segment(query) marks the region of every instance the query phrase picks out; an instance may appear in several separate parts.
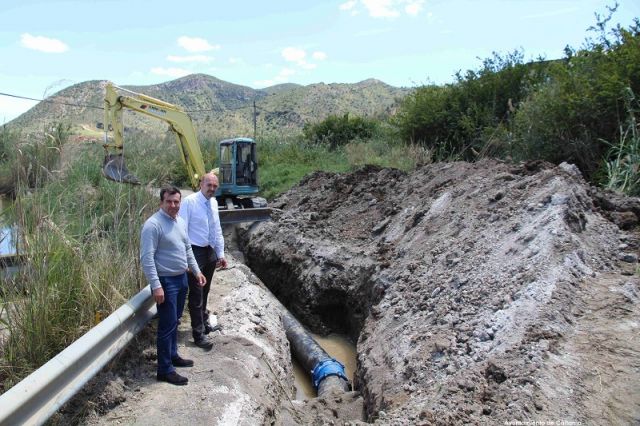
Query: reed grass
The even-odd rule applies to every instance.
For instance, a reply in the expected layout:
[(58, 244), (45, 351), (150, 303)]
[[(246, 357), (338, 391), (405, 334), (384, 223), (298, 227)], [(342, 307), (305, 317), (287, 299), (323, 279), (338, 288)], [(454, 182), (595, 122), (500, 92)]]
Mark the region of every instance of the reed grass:
[(16, 171), (18, 177), (11, 217), (20, 230), (20, 251), (26, 255), (26, 260), (17, 274), (10, 279), (3, 278), (0, 285), (3, 290), (1, 299), (6, 337), (1, 345), (0, 378), (2, 388), (6, 389), (43, 364), (91, 328), (100, 320), (123, 304), (145, 284), (139, 265), (139, 234), (142, 223), (157, 207), (157, 199), (143, 187), (116, 184), (101, 177), (100, 172), (102, 151), (101, 147), (88, 145), (76, 150), (75, 157), (63, 169), (47, 169), (42, 156), (33, 156), (28, 163), (15, 163), (16, 168), (40, 168), (44, 172), (28, 182), (19, 179), (25, 170)]
[(632, 196), (640, 196), (640, 133), (639, 126), (635, 118), (637, 111), (633, 106), (636, 102), (635, 97), (631, 89), (627, 89), (627, 112), (628, 118), (625, 126), (620, 126), (620, 137), (617, 144), (612, 144), (606, 141), (602, 141), (610, 147), (605, 158), (610, 159), (605, 161), (606, 178), (605, 187)]

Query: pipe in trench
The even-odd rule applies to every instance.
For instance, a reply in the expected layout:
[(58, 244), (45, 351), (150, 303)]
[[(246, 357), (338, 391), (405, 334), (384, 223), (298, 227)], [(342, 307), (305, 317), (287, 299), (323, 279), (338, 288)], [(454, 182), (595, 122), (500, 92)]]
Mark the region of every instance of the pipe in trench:
[(349, 391), (351, 386), (348, 379), (345, 374), (344, 365), (329, 355), (313, 338), (296, 318), (289, 312), (285, 310), (282, 317), (287, 339), (289, 340), (293, 353), (305, 370), (311, 372), (313, 385), (320, 397), (332, 390), (337, 390), (345, 392)]

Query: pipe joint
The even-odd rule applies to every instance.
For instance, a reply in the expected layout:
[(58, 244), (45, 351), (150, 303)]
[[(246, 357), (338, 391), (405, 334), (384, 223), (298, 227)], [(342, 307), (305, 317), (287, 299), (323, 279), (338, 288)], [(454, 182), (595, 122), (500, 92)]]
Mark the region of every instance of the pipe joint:
[(345, 373), (344, 365), (335, 359), (333, 358), (327, 358), (317, 364), (314, 368), (312, 372), (312, 381), (315, 389), (318, 390), (320, 384), (326, 377), (331, 376), (337, 376), (343, 379), (348, 383), (349, 381)]

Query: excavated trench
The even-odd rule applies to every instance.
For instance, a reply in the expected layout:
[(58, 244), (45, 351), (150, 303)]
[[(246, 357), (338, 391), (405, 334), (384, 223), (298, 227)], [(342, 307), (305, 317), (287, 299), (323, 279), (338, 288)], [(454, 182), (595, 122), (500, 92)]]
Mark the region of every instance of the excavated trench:
[[(366, 315), (371, 311), (371, 307), (379, 302), (380, 292), (376, 293), (371, 277), (375, 269), (374, 264), (364, 264), (347, 270), (341, 263), (328, 261), (320, 269), (312, 267), (311, 275), (302, 272), (300, 258), (294, 255), (293, 262), (278, 257), (276, 251), (269, 254), (261, 249), (257, 250), (250, 243), (253, 227), (240, 227), (238, 231), (239, 248), (243, 253), (244, 261), (272, 293), (311, 333), (320, 346), (346, 366), (346, 372), (351, 384), (358, 382), (355, 376), (357, 365), (356, 344), (363, 328)], [(295, 379), (296, 399), (310, 399), (317, 396), (308, 374), (293, 355), (292, 359)], [(347, 411), (352, 417), (339, 419), (345, 421), (365, 421), (365, 412)], [(316, 280), (319, 275), (322, 279)], [(309, 281), (304, 279), (310, 277)]]
[(304, 277), (299, 275), (296, 270), (297, 266), (286, 263), (276, 258), (269, 257), (264, 258), (250, 248), (245, 246), (245, 258), (248, 259), (247, 264), (283, 305), (297, 318), (303, 322), (313, 333), (324, 336), (334, 333), (348, 336), (351, 341), (356, 342), (362, 329), (366, 313), (374, 303), (370, 281), (371, 271), (361, 270), (346, 274), (339, 265), (332, 265), (333, 270), (329, 272), (326, 281), (319, 282), (314, 292), (309, 292), (308, 287), (303, 281)]
[[(356, 344), (363, 322), (363, 300), (344, 291), (331, 289), (312, 299), (308, 298), (308, 294), (303, 290), (304, 286), (293, 269), (283, 262), (276, 261), (269, 263), (247, 261), (253, 257), (241, 235), (248, 235), (245, 228), (232, 227), (225, 231), (226, 248), (231, 251), (234, 257), (249, 267), (252, 273), (256, 275), (271, 293), (307, 331), (309, 336), (331, 357), (343, 364), (345, 373), (350, 385), (353, 381), (356, 363)], [(295, 399), (310, 399), (318, 396), (310, 374), (292, 353), (292, 360), (295, 383)], [(366, 281), (359, 279), (362, 283), (366, 288)]]
[[(598, 191), (586, 184), (576, 167), (566, 164), (558, 166), (537, 162), (516, 165), (487, 160), (476, 163), (431, 164), (408, 174), (397, 170), (366, 167), (351, 174), (314, 173), (270, 204), (279, 212), (272, 221), (238, 229), (247, 265), (283, 304), (312, 331), (322, 336), (337, 331), (357, 342), (357, 368), (353, 386), (363, 397), (366, 421), (387, 424), (439, 424), (519, 421), (590, 422), (598, 409), (605, 413), (600, 420), (611, 423), (632, 422), (640, 419), (640, 396), (626, 376), (639, 366), (628, 355), (640, 355), (640, 345), (631, 337), (638, 324), (633, 318), (640, 313), (638, 269), (638, 224), (640, 201)], [(588, 379), (594, 370), (625, 399), (628, 409), (610, 409), (622, 405), (604, 396), (594, 403), (595, 382)], [(607, 321), (605, 335), (624, 329), (625, 336), (608, 349), (588, 341), (610, 338), (584, 335), (581, 330)], [(587, 316), (607, 285), (612, 295), (594, 318)], [(609, 365), (622, 365), (616, 372)], [(566, 377), (553, 373), (565, 370)]]

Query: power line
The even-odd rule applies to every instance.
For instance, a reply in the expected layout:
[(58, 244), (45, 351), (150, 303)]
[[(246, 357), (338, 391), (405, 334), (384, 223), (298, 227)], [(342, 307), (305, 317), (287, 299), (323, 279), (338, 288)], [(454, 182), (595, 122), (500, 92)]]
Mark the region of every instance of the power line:
[(79, 107), (84, 108), (103, 109), (103, 107), (98, 107), (93, 105), (79, 104), (69, 103), (60, 101), (56, 101), (45, 99), (39, 99), (33, 98), (17, 95), (0, 92), (0, 95), (10, 97), (22, 99), (48, 103), (59, 104), (68, 106)]

